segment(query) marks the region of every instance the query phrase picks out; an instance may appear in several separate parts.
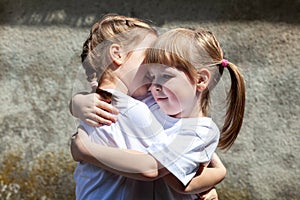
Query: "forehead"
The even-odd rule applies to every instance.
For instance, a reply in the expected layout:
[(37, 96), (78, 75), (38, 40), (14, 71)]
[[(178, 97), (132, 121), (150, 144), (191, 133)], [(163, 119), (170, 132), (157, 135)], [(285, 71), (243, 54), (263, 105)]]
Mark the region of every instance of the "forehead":
[(164, 72), (175, 73), (180, 71), (174, 67), (165, 65), (163, 64), (156, 63), (153, 63), (149, 64), (145, 64), (146, 69), (150, 72), (153, 73), (162, 73)]

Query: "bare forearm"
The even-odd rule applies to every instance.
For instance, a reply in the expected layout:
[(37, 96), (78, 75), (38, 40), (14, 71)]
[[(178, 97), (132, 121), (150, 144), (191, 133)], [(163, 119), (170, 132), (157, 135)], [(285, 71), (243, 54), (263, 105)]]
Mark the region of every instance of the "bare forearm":
[(100, 153), (94, 154), (95, 159), (100, 161), (107, 166), (114, 169), (119, 171), (122, 172), (133, 174), (141, 174), (147, 177), (151, 178), (152, 177), (156, 177), (158, 174), (157, 169), (157, 164), (154, 158), (145, 154), (135, 152), (131, 151), (102, 146), (95, 144), (94, 144), (90, 147), (92, 148), (91, 152), (102, 152)]
[(191, 182), (187, 186), (184, 191), (186, 193), (195, 194), (203, 192), (208, 190), (215, 186), (215, 185), (219, 183), (224, 179), (226, 173), (226, 169), (225, 172), (223, 169), (205, 168), (201, 174), (193, 178)]
[(187, 186), (184, 191), (187, 193), (200, 193), (207, 190), (211, 188), (215, 185), (219, 183), (225, 178), (226, 174), (226, 169), (222, 162), (216, 153), (214, 153), (211, 161), (209, 165), (209, 167), (199, 168), (197, 177), (196, 175)]
[(75, 160), (80, 161), (85, 161), (92, 164), (117, 174), (125, 176), (130, 178), (142, 180), (150, 180), (158, 178), (158, 164), (154, 158), (150, 155), (131, 150), (124, 149), (120, 149), (104, 146), (97, 144), (91, 142), (85, 133), (78, 133), (78, 136), (73, 137), (71, 145), (72, 154)]
[[(153, 174), (131, 173), (130, 173), (120, 170), (118, 170), (114, 168), (104, 164), (90, 154), (89, 150), (85, 148), (82, 142), (78, 139), (75, 144), (73, 137), (71, 144), (71, 149), (72, 155), (75, 161), (84, 162), (91, 164), (103, 169), (111, 172), (115, 174), (138, 180), (142, 180), (144, 181), (151, 180), (151, 179), (147, 177), (151, 175)], [(148, 176), (144, 176), (147, 175), (149, 175)]]
[(164, 177), (165, 180), (168, 184), (172, 188), (179, 193), (190, 194), (197, 194), (201, 193), (210, 189), (220, 182), (225, 178), (226, 173), (226, 169), (225, 167), (217, 155), (218, 154), (214, 154), (211, 162), (209, 166), (209, 167), (200, 166), (197, 175), (191, 180), (187, 186), (184, 186), (177, 178), (170, 174), (170, 175)]
[(186, 186), (185, 186), (174, 176), (170, 174), (164, 177), (164, 178), (168, 185), (176, 191), (176, 192), (186, 194), (196, 194), (201, 193), (210, 189), (223, 180), (224, 176), (221, 174), (225, 172), (224, 171), (220, 169), (206, 168), (205, 167), (201, 174), (193, 178), (190, 183)]

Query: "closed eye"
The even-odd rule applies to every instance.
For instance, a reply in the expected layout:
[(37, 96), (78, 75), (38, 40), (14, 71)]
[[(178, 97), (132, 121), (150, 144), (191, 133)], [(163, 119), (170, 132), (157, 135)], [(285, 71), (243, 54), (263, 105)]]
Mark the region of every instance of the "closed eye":
[(163, 74), (162, 77), (164, 79), (170, 79), (174, 77), (174, 76), (167, 74)]

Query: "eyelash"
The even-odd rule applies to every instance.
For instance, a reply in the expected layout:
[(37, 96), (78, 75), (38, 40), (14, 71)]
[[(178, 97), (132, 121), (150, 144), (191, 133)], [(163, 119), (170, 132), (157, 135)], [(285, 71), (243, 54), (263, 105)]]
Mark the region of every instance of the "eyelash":
[(173, 76), (167, 74), (164, 74), (161, 76), (165, 79), (169, 79), (173, 77)]
[[(167, 74), (162, 74), (161, 76), (160, 74), (160, 79), (163, 80), (168, 80), (174, 77), (174, 76)], [(150, 74), (147, 74), (145, 78), (148, 79), (151, 83), (155, 78), (155, 76)]]
[[(174, 76), (163, 74), (165, 75), (161, 75), (162, 79), (167, 80), (172, 78)], [(148, 75), (147, 74), (146, 78), (151, 81), (153, 81), (155, 77), (156, 76)]]

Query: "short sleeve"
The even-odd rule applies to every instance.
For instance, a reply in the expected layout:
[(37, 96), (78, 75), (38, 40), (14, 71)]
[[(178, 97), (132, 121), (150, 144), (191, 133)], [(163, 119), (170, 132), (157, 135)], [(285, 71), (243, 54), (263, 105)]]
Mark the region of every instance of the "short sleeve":
[(168, 141), (162, 141), (158, 143), (153, 143), (147, 150), (148, 152), (175, 176), (185, 185), (195, 176), (198, 169), (200, 163), (205, 163), (210, 161), (212, 155), (217, 146), (218, 142), (218, 132), (212, 131), (210, 127), (201, 127), (196, 128), (197, 131), (190, 129), (182, 129), (178, 132), (176, 134), (172, 134), (168, 139)]
[(93, 127), (80, 120), (80, 124), (84, 129), (86, 131), (89, 136), (92, 131), (93, 131)]

